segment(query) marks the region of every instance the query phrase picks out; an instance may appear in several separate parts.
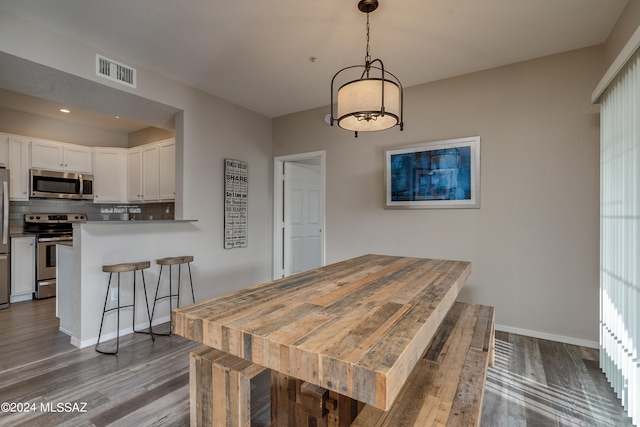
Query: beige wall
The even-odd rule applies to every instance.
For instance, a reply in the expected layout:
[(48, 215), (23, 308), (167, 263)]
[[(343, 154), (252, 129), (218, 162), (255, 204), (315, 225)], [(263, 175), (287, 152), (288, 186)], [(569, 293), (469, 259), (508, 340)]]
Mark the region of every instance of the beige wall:
[(172, 138), (175, 136), (175, 132), (171, 130), (157, 128), (153, 127), (150, 127), (128, 134), (128, 147), (134, 147), (151, 143)]
[(621, 14), (618, 21), (612, 30), (607, 40), (604, 45), (605, 49), (604, 71), (609, 67), (626, 43), (636, 30), (640, 24), (640, 1), (634, 0), (630, 0)]
[[(498, 323), (505, 329), (596, 346), (598, 340), (599, 184), (599, 108), (589, 103), (589, 96), (601, 76), (602, 47), (593, 47), (409, 88), (405, 92), (405, 131), (394, 130), (360, 135), (356, 140), (351, 133), (323, 124), (328, 107), (280, 117), (273, 122), (273, 155), (281, 155), (327, 149), (327, 212), (326, 221), (327, 261), (332, 262), (366, 253), (375, 253), (468, 260), (473, 262), (473, 273), (461, 296), (464, 300), (494, 305)], [(384, 148), (473, 135), (481, 136), (481, 208), (452, 210), (383, 210), (383, 164)]]

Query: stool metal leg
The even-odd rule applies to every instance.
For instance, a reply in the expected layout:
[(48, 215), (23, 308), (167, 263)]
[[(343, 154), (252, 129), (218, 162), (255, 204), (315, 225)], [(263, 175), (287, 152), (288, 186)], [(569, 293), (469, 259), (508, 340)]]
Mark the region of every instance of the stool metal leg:
[[(156, 302), (157, 302), (159, 298), (158, 297), (159, 290), (162, 274), (162, 270), (163, 266), (161, 264), (160, 268), (158, 280), (155, 294), (153, 306), (151, 314), (151, 318), (153, 319), (155, 314)], [(158, 334), (156, 335), (160, 335), (162, 334)]]
[[(173, 287), (173, 277), (172, 268), (174, 264), (168, 263), (162, 263), (160, 267), (157, 286), (155, 294), (153, 308), (151, 318), (153, 319), (155, 315), (155, 309), (158, 301), (169, 297), (169, 311), (171, 312), (173, 305), (173, 298), (176, 298), (176, 307), (180, 307), (181, 279), (182, 275), (181, 270), (182, 263), (177, 263), (178, 267), (178, 279), (177, 288), (175, 293)], [(165, 265), (169, 265), (169, 290), (168, 295), (159, 296), (160, 292), (161, 281), (163, 268)], [(195, 295), (193, 287), (193, 283), (191, 270), (189, 261), (187, 264), (189, 275), (190, 285), (193, 303), (195, 303)], [(168, 333), (154, 333), (155, 335), (162, 336), (167, 336), (171, 335), (171, 331)], [(170, 317), (169, 327), (172, 328), (172, 318)]]
[(195, 296), (193, 286), (191, 271), (190, 267), (190, 263), (187, 263), (189, 274), (191, 290), (193, 302), (195, 305)]
[(143, 270), (140, 270), (142, 278), (143, 284), (144, 297), (146, 305), (148, 318), (149, 322), (149, 332), (136, 330), (135, 327), (135, 318), (136, 320), (135, 312), (136, 314), (135, 308), (136, 302), (135, 304), (137, 294), (136, 289), (136, 285), (135, 270), (134, 273), (134, 278), (133, 287), (134, 291), (133, 300), (133, 331), (137, 333), (142, 333), (151, 335), (153, 341), (155, 341), (155, 334), (153, 333), (151, 321), (152, 318), (151, 313), (149, 306), (146, 289), (146, 284)]
[[(123, 306), (121, 304), (121, 292), (120, 271), (117, 272), (117, 306), (113, 308), (107, 309), (113, 272), (110, 271), (109, 278), (101, 322), (98, 338), (95, 348), (98, 353), (114, 355), (118, 353), (119, 349), (120, 315), (121, 308), (133, 307), (133, 331), (140, 333), (150, 334), (154, 342), (155, 340), (155, 334), (153, 333), (151, 321), (151, 314), (146, 289), (146, 284), (144, 276), (144, 272), (140, 270), (142, 276), (144, 295), (147, 311), (147, 317), (149, 321), (149, 332), (143, 331), (139, 331), (135, 329), (136, 311), (136, 295), (137, 295), (135, 270), (133, 270), (133, 300), (132, 304)], [(100, 341), (106, 313), (116, 310), (117, 312), (116, 337), (116, 348), (114, 352), (103, 351), (99, 349)]]
[[(178, 280), (177, 299), (177, 306), (175, 307), (180, 307), (180, 300), (181, 282), (181, 264), (178, 264)], [(171, 321), (170, 324), (171, 326)]]
[(118, 303), (116, 308), (117, 312), (117, 335), (116, 348), (115, 352), (109, 352), (98, 349), (100, 342), (101, 334), (103, 326), (105, 314), (109, 311), (112, 311), (113, 309), (106, 310), (109, 297), (110, 286), (113, 273), (110, 273), (109, 278), (107, 290), (105, 298), (105, 302), (103, 307), (103, 311), (101, 323), (99, 331), (98, 341), (97, 342), (95, 348), (96, 351), (103, 354), (114, 355), (118, 353), (119, 347), (119, 329), (120, 319), (120, 273), (118, 273)]
[[(161, 297), (158, 297), (161, 282), (162, 272), (164, 265), (161, 265), (158, 280), (156, 291), (154, 299), (153, 309), (151, 313), (151, 319), (153, 319), (155, 312), (156, 304), (158, 300), (163, 299), (169, 297), (169, 311), (171, 311), (172, 286), (171, 279), (171, 266), (169, 266), (170, 270), (169, 272), (170, 280), (170, 284), (169, 295)], [(159, 336), (171, 336), (171, 317), (170, 319), (170, 328), (169, 333), (154, 333), (154, 335)]]
[[(168, 259), (164, 259), (162, 264), (159, 259), (157, 264), (160, 264), (160, 272), (158, 275), (158, 283), (155, 296), (153, 300), (153, 309), (151, 312), (151, 319), (153, 319), (155, 315), (157, 302), (162, 299), (169, 298), (169, 333), (160, 333), (154, 332), (155, 335), (166, 336), (171, 335), (171, 329), (173, 326), (173, 320), (171, 317), (171, 311), (173, 307), (173, 298), (176, 298), (176, 307), (180, 307), (180, 292), (182, 288), (182, 264), (187, 264), (187, 268), (189, 269), (189, 282), (191, 286), (191, 297), (193, 301), (195, 305), (196, 297), (193, 288), (193, 279), (191, 275), (191, 264), (188, 262), (174, 262), (176, 263), (166, 262)], [(169, 295), (159, 296), (160, 292), (160, 285), (162, 281), (162, 270), (166, 264), (169, 266)], [(173, 286), (173, 265), (178, 264), (178, 288), (174, 293)]]

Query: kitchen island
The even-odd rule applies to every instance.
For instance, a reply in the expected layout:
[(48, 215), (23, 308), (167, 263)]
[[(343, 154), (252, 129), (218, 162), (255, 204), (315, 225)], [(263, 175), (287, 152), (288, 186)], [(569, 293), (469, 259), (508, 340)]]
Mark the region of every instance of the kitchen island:
[[(58, 246), (58, 294), (57, 313), (60, 320), (60, 330), (71, 336), (71, 344), (81, 348), (96, 344), (109, 275), (102, 272), (102, 266), (126, 262), (151, 261), (151, 268), (144, 271), (148, 297), (151, 303), (155, 292), (159, 269), (155, 262), (159, 258), (191, 254), (190, 244), (193, 234), (200, 232), (196, 220), (173, 220), (127, 221), (92, 221), (74, 224), (73, 235), (73, 246), (66, 247)], [(132, 297), (131, 274), (122, 275), (121, 294), (122, 301), (130, 301)], [(102, 341), (115, 337), (115, 316), (106, 317)], [(158, 307), (159, 313), (154, 320), (154, 324), (163, 323), (169, 320), (168, 301)], [(131, 316), (128, 312), (122, 316), (120, 336), (132, 332)], [(141, 309), (136, 312), (136, 330), (145, 328), (146, 313)], [(138, 286), (138, 298), (141, 298), (142, 286)]]

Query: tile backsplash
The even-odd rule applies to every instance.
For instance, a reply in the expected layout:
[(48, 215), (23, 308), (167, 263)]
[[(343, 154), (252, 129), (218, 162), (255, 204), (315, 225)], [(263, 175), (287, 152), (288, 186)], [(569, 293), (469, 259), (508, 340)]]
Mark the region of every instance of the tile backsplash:
[(24, 224), (24, 215), (28, 213), (82, 213), (87, 215), (88, 220), (93, 221), (136, 220), (175, 220), (174, 202), (164, 202), (137, 204), (99, 204), (88, 201), (56, 200), (49, 199), (37, 199), (28, 201), (10, 201), (9, 231), (11, 235), (22, 233)]

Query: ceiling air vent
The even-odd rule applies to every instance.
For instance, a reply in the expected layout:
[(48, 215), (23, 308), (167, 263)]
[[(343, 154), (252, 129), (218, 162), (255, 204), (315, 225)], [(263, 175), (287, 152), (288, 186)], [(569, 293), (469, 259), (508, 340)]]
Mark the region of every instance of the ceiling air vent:
[(131, 87), (136, 87), (136, 71), (135, 69), (99, 55), (96, 55), (96, 74), (99, 76), (124, 84)]

